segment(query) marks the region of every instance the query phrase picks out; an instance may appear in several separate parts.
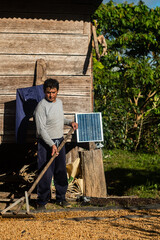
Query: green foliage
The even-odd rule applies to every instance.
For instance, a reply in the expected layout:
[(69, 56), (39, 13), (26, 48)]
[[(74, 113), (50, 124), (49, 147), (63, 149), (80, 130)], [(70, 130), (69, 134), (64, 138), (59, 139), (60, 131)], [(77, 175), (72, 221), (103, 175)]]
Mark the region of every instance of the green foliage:
[(116, 149), (112, 150), (103, 149), (104, 169), (105, 169), (107, 185), (109, 195), (134, 195), (140, 197), (144, 197), (159, 198), (160, 190), (160, 178), (159, 174), (160, 168), (160, 159), (159, 154), (149, 154), (138, 152), (138, 153), (127, 151), (120, 150)]
[(108, 53), (97, 62), (95, 52), (93, 49), (93, 67), (94, 79), (95, 101), (95, 111), (102, 111), (103, 117), (105, 143), (108, 148), (116, 147), (133, 150), (140, 148), (149, 151), (154, 151), (158, 150), (160, 139), (159, 135), (160, 117), (160, 32), (159, 28), (160, 24), (160, 8), (150, 9), (141, 1), (136, 5), (126, 3), (115, 5), (110, 1), (107, 5), (102, 4), (93, 16), (93, 20), (97, 25), (97, 35), (104, 34), (108, 48)]

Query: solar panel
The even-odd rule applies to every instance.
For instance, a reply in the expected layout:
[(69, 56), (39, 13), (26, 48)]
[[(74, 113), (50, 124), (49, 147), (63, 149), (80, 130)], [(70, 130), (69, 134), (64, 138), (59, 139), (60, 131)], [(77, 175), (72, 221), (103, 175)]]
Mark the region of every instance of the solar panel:
[(99, 142), (103, 141), (103, 135), (102, 122), (102, 118), (101, 113), (76, 113), (76, 122), (78, 123), (77, 136), (77, 142)]

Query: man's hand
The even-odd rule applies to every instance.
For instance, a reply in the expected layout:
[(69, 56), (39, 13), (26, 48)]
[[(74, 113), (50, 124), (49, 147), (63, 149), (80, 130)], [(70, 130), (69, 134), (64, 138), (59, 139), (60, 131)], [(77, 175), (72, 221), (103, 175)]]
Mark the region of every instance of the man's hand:
[(76, 129), (78, 129), (78, 124), (76, 122), (72, 122), (71, 125), (75, 132)]
[(55, 144), (54, 146), (53, 144), (52, 149), (51, 155), (52, 157), (55, 153), (56, 155), (57, 157), (59, 155), (58, 150)]

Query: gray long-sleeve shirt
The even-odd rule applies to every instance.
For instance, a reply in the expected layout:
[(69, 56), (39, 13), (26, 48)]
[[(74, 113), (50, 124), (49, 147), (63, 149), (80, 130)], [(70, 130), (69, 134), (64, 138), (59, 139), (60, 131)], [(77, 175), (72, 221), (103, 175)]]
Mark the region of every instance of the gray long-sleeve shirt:
[(71, 122), (73, 121), (64, 118), (63, 107), (62, 102), (61, 100), (57, 98), (56, 101), (57, 102), (51, 102), (47, 101), (44, 97), (38, 104), (35, 111), (35, 119), (36, 123), (37, 135), (40, 139), (41, 137), (51, 148), (54, 143), (52, 140), (53, 139), (61, 138), (63, 135), (63, 131), (64, 125), (71, 125)]

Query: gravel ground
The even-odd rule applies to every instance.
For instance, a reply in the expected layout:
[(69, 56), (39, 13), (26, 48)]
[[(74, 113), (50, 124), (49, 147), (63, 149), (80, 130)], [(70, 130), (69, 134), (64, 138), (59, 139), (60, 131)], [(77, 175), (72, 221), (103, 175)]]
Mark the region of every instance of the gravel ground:
[[(60, 207), (57, 208), (53, 203), (47, 204), (47, 211), (39, 213), (33, 208), (35, 200), (31, 201), (31, 212), (34, 216), (34, 218), (3, 218), (0, 215), (0, 240), (78, 240), (91, 240), (89, 239), (98, 240), (106, 240), (110, 239), (114, 240), (123, 239), (153, 239), (160, 239), (160, 199), (142, 199), (134, 197), (111, 197), (103, 199), (95, 198), (91, 198), (88, 204), (81, 202), (78, 203), (72, 202), (73, 206), (71, 209), (64, 209)], [(1, 203), (0, 208), (1, 210), (5, 208), (6, 203)]]
[(116, 239), (156, 239), (160, 239), (160, 210), (156, 209), (140, 210), (127, 209), (109, 210), (98, 211), (93, 209), (89, 211), (85, 210), (78, 211), (70, 209), (69, 211), (61, 211), (61, 210), (53, 212), (39, 213), (35, 213), (33, 218), (26, 218), (22, 219), (18, 218), (4, 218), (0, 217), (0, 239), (5, 240), (18, 240), (22, 239), (29, 240), (53, 240), (76, 240), (80, 239), (84, 240), (95, 239), (93, 240)]

